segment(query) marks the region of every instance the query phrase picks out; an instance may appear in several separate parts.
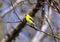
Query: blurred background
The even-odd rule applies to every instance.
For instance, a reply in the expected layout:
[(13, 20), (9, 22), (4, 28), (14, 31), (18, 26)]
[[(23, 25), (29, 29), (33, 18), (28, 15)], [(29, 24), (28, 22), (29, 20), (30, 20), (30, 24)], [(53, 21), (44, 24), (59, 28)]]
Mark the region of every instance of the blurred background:
[[(18, 21), (21, 21), (17, 18), (19, 17), (21, 20), (22, 20), (25, 15), (30, 8), (34, 5), (36, 5), (32, 3), (37, 3), (37, 0), (25, 0), (23, 4), (19, 5), (17, 5), (19, 6), (15, 8), (9, 12), (4, 16), (4, 19), (3, 17), (1, 22), (0, 20), (0, 42), (4, 36), (9, 32), (10, 32), (11, 28), (12, 30), (14, 26), (15, 29), (18, 24)], [(37, 31), (26, 25), (19, 34), (18, 38), (17, 36), (16, 39), (11, 42), (31, 42), (36, 34), (37, 32)], [(60, 38), (60, 14), (53, 9), (51, 10), (53, 11), (51, 17), (49, 18), (53, 18), (51, 20), (51, 24), (53, 28), (53, 31), (55, 35), (56, 36)], [(0, 0), (0, 18), (1, 16), (5, 11), (6, 10), (13, 4), (17, 1), (15, 0)], [(38, 28), (40, 27), (39, 24), (40, 26), (40, 21), (39, 23), (41, 15), (41, 10), (39, 10), (36, 14), (34, 18), (34, 20)], [(55, 39), (54, 41), (53, 37), (45, 35), (42, 39), (42, 40), (38, 42), (55, 42)], [(58, 4), (60, 7), (60, 0), (55, 0)], [(46, 32), (48, 33), (49, 32), (50, 34), (51, 30), (48, 28)], [(56, 42), (60, 42), (60, 40), (56, 39), (58, 41)], [(46, 12), (47, 10), (47, 6), (45, 6), (46, 8)], [(17, 17), (15, 14), (15, 13), (19, 16)], [(36, 42), (37, 42), (37, 41), (36, 40)]]

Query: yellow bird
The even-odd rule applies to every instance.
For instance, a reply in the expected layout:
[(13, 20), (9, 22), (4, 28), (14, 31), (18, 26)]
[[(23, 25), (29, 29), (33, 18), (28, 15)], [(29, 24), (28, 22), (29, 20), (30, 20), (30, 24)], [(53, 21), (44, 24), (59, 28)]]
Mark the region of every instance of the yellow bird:
[(34, 24), (34, 21), (32, 17), (28, 14), (25, 15), (26, 21), (30, 24)]
[(33, 28), (38, 31), (38, 30), (35, 23), (34, 24), (34, 19), (28, 14), (26, 14), (25, 17), (27, 22), (36, 28)]

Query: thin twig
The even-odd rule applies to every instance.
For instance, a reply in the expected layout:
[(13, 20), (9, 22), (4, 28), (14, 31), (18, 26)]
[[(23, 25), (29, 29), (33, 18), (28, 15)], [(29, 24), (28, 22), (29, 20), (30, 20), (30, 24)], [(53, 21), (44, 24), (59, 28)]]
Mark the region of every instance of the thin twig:
[(4, 22), (6, 21), (2, 21), (0, 22), (7, 23), (20, 23), (22, 21), (11, 22), (12, 21), (8, 21)]
[[(47, 18), (45, 17), (46, 20), (51, 30), (52, 34), (53, 35), (54, 35), (53, 30)], [(54, 38), (55, 42), (56, 42), (55, 36)]]

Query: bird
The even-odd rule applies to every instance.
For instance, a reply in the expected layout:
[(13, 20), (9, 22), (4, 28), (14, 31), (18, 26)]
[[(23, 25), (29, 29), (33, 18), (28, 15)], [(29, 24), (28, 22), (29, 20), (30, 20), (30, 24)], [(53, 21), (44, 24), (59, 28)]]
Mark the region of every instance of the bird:
[(28, 25), (37, 31), (39, 31), (35, 23), (34, 24), (34, 19), (28, 14), (25, 15), (26, 20), (29, 24)]
[(28, 14), (26, 14), (25, 17), (27, 22), (30, 24), (34, 25), (35, 23), (34, 24), (34, 19)]

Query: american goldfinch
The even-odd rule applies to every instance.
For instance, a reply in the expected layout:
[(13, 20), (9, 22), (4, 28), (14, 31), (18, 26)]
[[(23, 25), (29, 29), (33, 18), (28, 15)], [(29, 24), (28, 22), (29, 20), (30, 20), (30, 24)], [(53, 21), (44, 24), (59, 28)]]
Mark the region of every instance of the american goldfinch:
[(32, 17), (28, 14), (25, 15), (26, 21), (30, 24), (34, 24), (34, 21)]
[(32, 28), (38, 31), (39, 31), (37, 28), (35, 22), (34, 24), (34, 19), (28, 14), (25, 15), (26, 20), (29, 24), (30, 27), (34, 27)]

